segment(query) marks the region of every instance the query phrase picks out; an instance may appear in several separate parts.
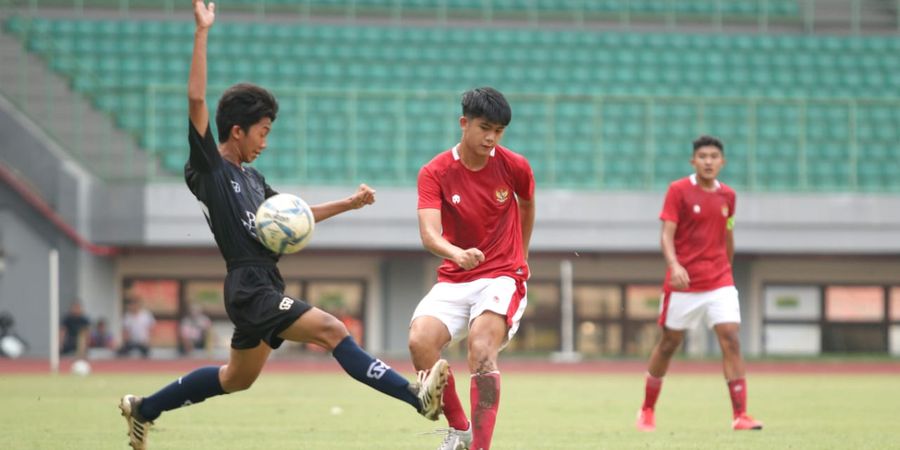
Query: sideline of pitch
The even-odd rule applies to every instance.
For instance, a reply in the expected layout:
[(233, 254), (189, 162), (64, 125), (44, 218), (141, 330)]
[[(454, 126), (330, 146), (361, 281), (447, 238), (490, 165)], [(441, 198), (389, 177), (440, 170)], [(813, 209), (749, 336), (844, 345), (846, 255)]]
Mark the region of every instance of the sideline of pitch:
[[(894, 360), (875, 361), (841, 360), (755, 360), (747, 362), (747, 371), (754, 374), (900, 374), (900, 361)], [(646, 362), (639, 360), (596, 360), (571, 363), (556, 363), (546, 360), (508, 358), (502, 362), (503, 373), (566, 374), (626, 374), (641, 373), (646, 370)], [(92, 373), (159, 373), (186, 372), (200, 365), (225, 364), (225, 359), (184, 358), (180, 359), (126, 359), (90, 359)], [(299, 359), (273, 358), (264, 370), (269, 373), (304, 372), (319, 373), (341, 372), (340, 366), (330, 358), (325, 356)], [(49, 372), (49, 362), (45, 359), (0, 359), (0, 374), (36, 374)], [(721, 372), (721, 363), (713, 360), (674, 360), (672, 366), (672, 373), (716, 374)], [(408, 361), (387, 359), (387, 363), (402, 373), (413, 373), (413, 368)], [(60, 373), (68, 373), (74, 358), (63, 358), (60, 362)], [(467, 363), (462, 360), (451, 360), (451, 365), (462, 369)]]

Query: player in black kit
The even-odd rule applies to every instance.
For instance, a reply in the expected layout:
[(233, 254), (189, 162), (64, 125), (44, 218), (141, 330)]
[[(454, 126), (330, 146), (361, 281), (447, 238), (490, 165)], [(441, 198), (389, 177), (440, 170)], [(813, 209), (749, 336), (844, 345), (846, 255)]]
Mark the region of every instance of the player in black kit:
[[(184, 376), (149, 397), (125, 395), (118, 404), (128, 424), (130, 444), (134, 449), (146, 449), (151, 423), (163, 412), (202, 401), (209, 397), (248, 389), (259, 375), (270, 353), (286, 340), (314, 343), (329, 350), (346, 372), (354, 378), (386, 394), (406, 402), (427, 418), (435, 421), (441, 413), (441, 396), (447, 381), (448, 369), (446, 361), (441, 360), (429, 371), (419, 372), (417, 381), (411, 383), (392, 369), (360, 348), (340, 321), (333, 316), (300, 300), (285, 296), (283, 280), (276, 266), (278, 256), (264, 247), (256, 238), (254, 227), (255, 212), (264, 199), (276, 194), (258, 171), (242, 164), (254, 161), (266, 147), (266, 138), (277, 115), (278, 103), (266, 89), (250, 84), (238, 84), (225, 90), (216, 111), (219, 145), (214, 142), (209, 125), (209, 114), (205, 100), (207, 72), (206, 53), (208, 32), (214, 21), (215, 4), (206, 5), (204, 0), (193, 0), (196, 28), (188, 91), (190, 156), (185, 168), (185, 179), (191, 191), (203, 205), (204, 214), (227, 265), (224, 293), (226, 312), (236, 327), (232, 337), (230, 358), (226, 365), (200, 368)], [(363, 184), (349, 198), (311, 206), (316, 222), (373, 203), (375, 191)]]

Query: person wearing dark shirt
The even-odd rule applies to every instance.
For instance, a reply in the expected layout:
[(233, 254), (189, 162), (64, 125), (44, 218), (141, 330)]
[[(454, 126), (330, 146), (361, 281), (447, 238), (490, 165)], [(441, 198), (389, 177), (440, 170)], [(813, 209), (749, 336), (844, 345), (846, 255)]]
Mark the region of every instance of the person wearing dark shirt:
[[(277, 268), (278, 256), (259, 243), (254, 230), (255, 212), (264, 199), (276, 194), (258, 170), (242, 165), (254, 161), (266, 147), (266, 140), (277, 114), (278, 102), (266, 89), (247, 83), (237, 84), (227, 89), (219, 101), (215, 116), (219, 142), (217, 146), (212, 135), (206, 101), (207, 45), (208, 33), (215, 19), (214, 4), (205, 5), (204, 0), (193, 0), (196, 31), (188, 86), (190, 155), (185, 168), (185, 179), (191, 191), (202, 204), (203, 212), (227, 267), (224, 290), (226, 312), (234, 324), (229, 362), (225, 365), (200, 368), (182, 377), (150, 396), (140, 397), (129, 394), (122, 397), (119, 406), (127, 422), (130, 444), (135, 450), (146, 449), (151, 423), (165, 411), (200, 402), (210, 397), (248, 389), (259, 375), (270, 353), (286, 340), (315, 344), (328, 349), (346, 372), (355, 379), (412, 406), (426, 418), (436, 421), (441, 412), (441, 399), (448, 375), (448, 363), (441, 359), (428, 371), (420, 371), (416, 382), (411, 383), (388, 366), (362, 350), (337, 318), (303, 301), (284, 295), (284, 282)], [(374, 203), (376, 191), (363, 184), (349, 198), (311, 206), (316, 222)]]
[(97, 320), (93, 329), (90, 333), (89, 340), (89, 348), (94, 348), (113, 349), (113, 338), (111, 333), (109, 332), (106, 320), (102, 317)]
[(90, 322), (84, 313), (81, 304), (77, 301), (71, 304), (67, 313), (61, 321), (61, 329), (60, 338), (61, 342), (60, 351), (60, 355), (67, 355), (74, 354), (83, 359), (85, 355), (88, 333), (90, 326)]

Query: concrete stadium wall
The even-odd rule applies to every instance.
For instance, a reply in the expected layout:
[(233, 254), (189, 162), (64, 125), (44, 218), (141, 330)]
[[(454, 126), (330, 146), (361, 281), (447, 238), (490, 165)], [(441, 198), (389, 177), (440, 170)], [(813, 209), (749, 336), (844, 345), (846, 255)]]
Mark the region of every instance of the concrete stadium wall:
[[(49, 352), (48, 255), (50, 248), (57, 248), (60, 253), (60, 292), (61, 316), (75, 299), (80, 299), (89, 315), (105, 311), (112, 298), (114, 260), (84, 251), (15, 191), (0, 182), (0, 250), (4, 252), (5, 267), (0, 276), (0, 310), (10, 310), (17, 322), (16, 329), (30, 345), (31, 352), (45, 355)], [(130, 204), (133, 209), (125, 208), (111, 211), (104, 197), (119, 195), (124, 191), (109, 192), (105, 185), (95, 178), (29, 119), (17, 111), (0, 95), (0, 163), (26, 184), (28, 189), (43, 200), (77, 233), (88, 240), (106, 228), (91, 225), (110, 222), (107, 218), (112, 215), (126, 216), (140, 224), (142, 207), (139, 202), (123, 201), (123, 205)], [(132, 232), (126, 239), (139, 239), (140, 233)], [(140, 231), (140, 226), (122, 228)]]
[[(895, 238), (900, 230), (900, 196), (855, 194), (769, 193), (739, 193), (736, 214), (736, 252), (748, 254), (900, 254), (900, 240)], [(586, 192), (537, 189), (537, 215), (532, 246), (535, 251), (569, 252), (657, 252), (660, 227), (658, 217), (664, 194), (660, 192)], [(333, 218), (317, 230), (312, 249), (382, 249), (403, 250), (418, 249), (420, 245), (415, 212), (416, 189), (378, 188), (378, 201), (374, 206)], [(206, 246), (211, 243), (210, 234), (197, 204), (183, 183), (154, 183), (146, 186), (144, 193), (144, 240), (133, 245), (158, 246)], [(352, 193), (352, 188), (324, 188), (297, 186), (275, 186), (276, 190), (297, 194), (314, 203), (337, 199)]]

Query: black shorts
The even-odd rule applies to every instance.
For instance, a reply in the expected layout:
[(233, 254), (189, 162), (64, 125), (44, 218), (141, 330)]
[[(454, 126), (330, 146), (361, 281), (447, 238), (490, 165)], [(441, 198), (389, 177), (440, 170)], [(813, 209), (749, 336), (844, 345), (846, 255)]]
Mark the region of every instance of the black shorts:
[(226, 276), (224, 290), (226, 312), (235, 326), (231, 344), (233, 349), (246, 349), (255, 348), (263, 340), (273, 349), (280, 347), (284, 340), (277, 336), (292, 324), (303, 314), (312, 308), (309, 304), (301, 300), (291, 298), (284, 295), (284, 282), (276, 266), (260, 266), (254, 265), (240, 267), (230, 270)]

